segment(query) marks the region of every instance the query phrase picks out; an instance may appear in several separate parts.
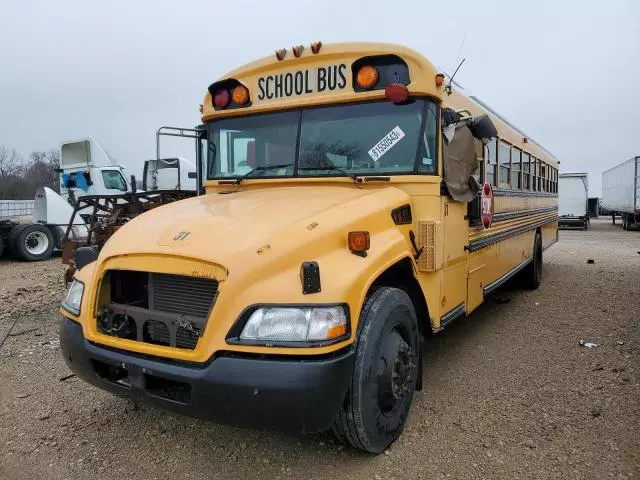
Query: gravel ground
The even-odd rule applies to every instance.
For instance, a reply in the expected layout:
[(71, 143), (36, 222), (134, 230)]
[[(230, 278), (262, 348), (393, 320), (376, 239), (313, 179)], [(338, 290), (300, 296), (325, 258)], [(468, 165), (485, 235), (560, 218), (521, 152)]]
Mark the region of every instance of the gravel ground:
[[(423, 392), (417, 393), (405, 433), (384, 455), (370, 457), (336, 444), (328, 434), (299, 437), (226, 427), (172, 415), (144, 406), (136, 409), (129, 403), (72, 378), (60, 357), (55, 308), (63, 291), (60, 259), (38, 264), (0, 262), (0, 342), (14, 325), (0, 350), (0, 478), (84, 479), (223, 478), (317, 479), (520, 478), (551, 478), (576, 479), (635, 478), (640, 475), (640, 334), (638, 324), (640, 305), (640, 232), (626, 232), (604, 220), (593, 222), (591, 231), (562, 231), (560, 242), (546, 252), (543, 285), (535, 293), (507, 287), (466, 320), (461, 320), (428, 340)], [(600, 345), (596, 348), (580, 347), (579, 340), (590, 340)]]

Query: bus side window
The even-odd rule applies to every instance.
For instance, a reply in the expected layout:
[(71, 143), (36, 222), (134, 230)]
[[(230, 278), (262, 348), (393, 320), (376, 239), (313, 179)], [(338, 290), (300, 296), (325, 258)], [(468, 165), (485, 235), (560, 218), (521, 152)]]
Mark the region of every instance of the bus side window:
[(497, 143), (497, 139), (493, 138), (487, 144), (486, 148), (484, 149), (485, 159), (485, 167), (486, 169), (485, 182), (495, 186), (497, 184), (496, 171), (497, 155), (496, 157)]
[(501, 140), (499, 144), (498, 154), (498, 158), (500, 166), (499, 171), (498, 185), (502, 187), (509, 188), (509, 185), (511, 173), (511, 146)]
[(525, 190), (531, 190), (530, 175), (530, 156), (527, 152), (522, 152), (523, 176), (523, 183), (522, 188)]
[(531, 163), (531, 190), (536, 191), (538, 190), (537, 185), (538, 168), (537, 167), (537, 160), (533, 155), (530, 157)]
[(512, 189), (519, 189), (522, 187), (521, 182), (521, 173), (522, 169), (521, 158), (521, 150), (516, 147), (513, 147), (511, 153), (511, 176), (510, 185)]

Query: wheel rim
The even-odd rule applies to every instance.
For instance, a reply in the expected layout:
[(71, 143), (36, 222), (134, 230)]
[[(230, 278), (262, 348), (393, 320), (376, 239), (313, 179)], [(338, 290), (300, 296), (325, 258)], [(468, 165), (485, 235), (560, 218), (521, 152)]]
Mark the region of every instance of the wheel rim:
[(401, 406), (413, 385), (415, 377), (415, 355), (413, 350), (403, 337), (400, 331), (396, 328), (387, 335), (379, 361), (378, 384), (378, 403), (380, 410), (383, 414), (392, 414)]
[(43, 232), (36, 231), (30, 233), (25, 237), (24, 244), (25, 249), (29, 254), (36, 255), (40, 255), (47, 251), (49, 244), (49, 240)]

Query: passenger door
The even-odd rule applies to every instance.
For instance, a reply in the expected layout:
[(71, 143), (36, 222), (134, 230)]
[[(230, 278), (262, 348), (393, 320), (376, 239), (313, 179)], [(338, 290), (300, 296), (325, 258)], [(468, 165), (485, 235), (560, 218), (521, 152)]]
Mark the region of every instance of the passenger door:
[(452, 315), (460, 309), (465, 310), (465, 303), (467, 292), (467, 253), (465, 249), (468, 243), (468, 223), (466, 218), (467, 204), (454, 201), (447, 197), (442, 197), (442, 204), (444, 224), (444, 234), (443, 269), (441, 305), (441, 321), (451, 320), (448, 316)]

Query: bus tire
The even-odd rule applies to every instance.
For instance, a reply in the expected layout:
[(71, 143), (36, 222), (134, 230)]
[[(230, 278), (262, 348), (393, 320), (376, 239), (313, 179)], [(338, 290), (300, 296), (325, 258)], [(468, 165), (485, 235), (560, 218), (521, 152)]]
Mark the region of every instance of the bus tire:
[(540, 286), (542, 278), (542, 272), (543, 254), (541, 233), (537, 232), (535, 236), (534, 242), (532, 259), (523, 271), (523, 278), (525, 286), (530, 289), (535, 290)]
[(54, 238), (52, 233), (46, 226), (39, 224), (30, 224), (28, 225), (23, 225), (21, 229), (15, 234), (12, 247), (14, 254), (21, 259), (27, 261), (42, 261), (50, 258), (55, 246)]
[(628, 217), (626, 213), (623, 213), (622, 216), (622, 227), (625, 231), (629, 229), (629, 224)]
[(1, 236), (0, 239), (0, 258), (2, 258), (4, 251), (5, 245), (5, 241)]
[(419, 354), (419, 332), (415, 309), (407, 293), (397, 288), (381, 287), (372, 293), (365, 303), (360, 316), (359, 331), (355, 347), (355, 359), (350, 388), (342, 407), (334, 423), (333, 430), (337, 438), (357, 449), (376, 454), (381, 453), (398, 438), (402, 431), (409, 413), (417, 381)]

